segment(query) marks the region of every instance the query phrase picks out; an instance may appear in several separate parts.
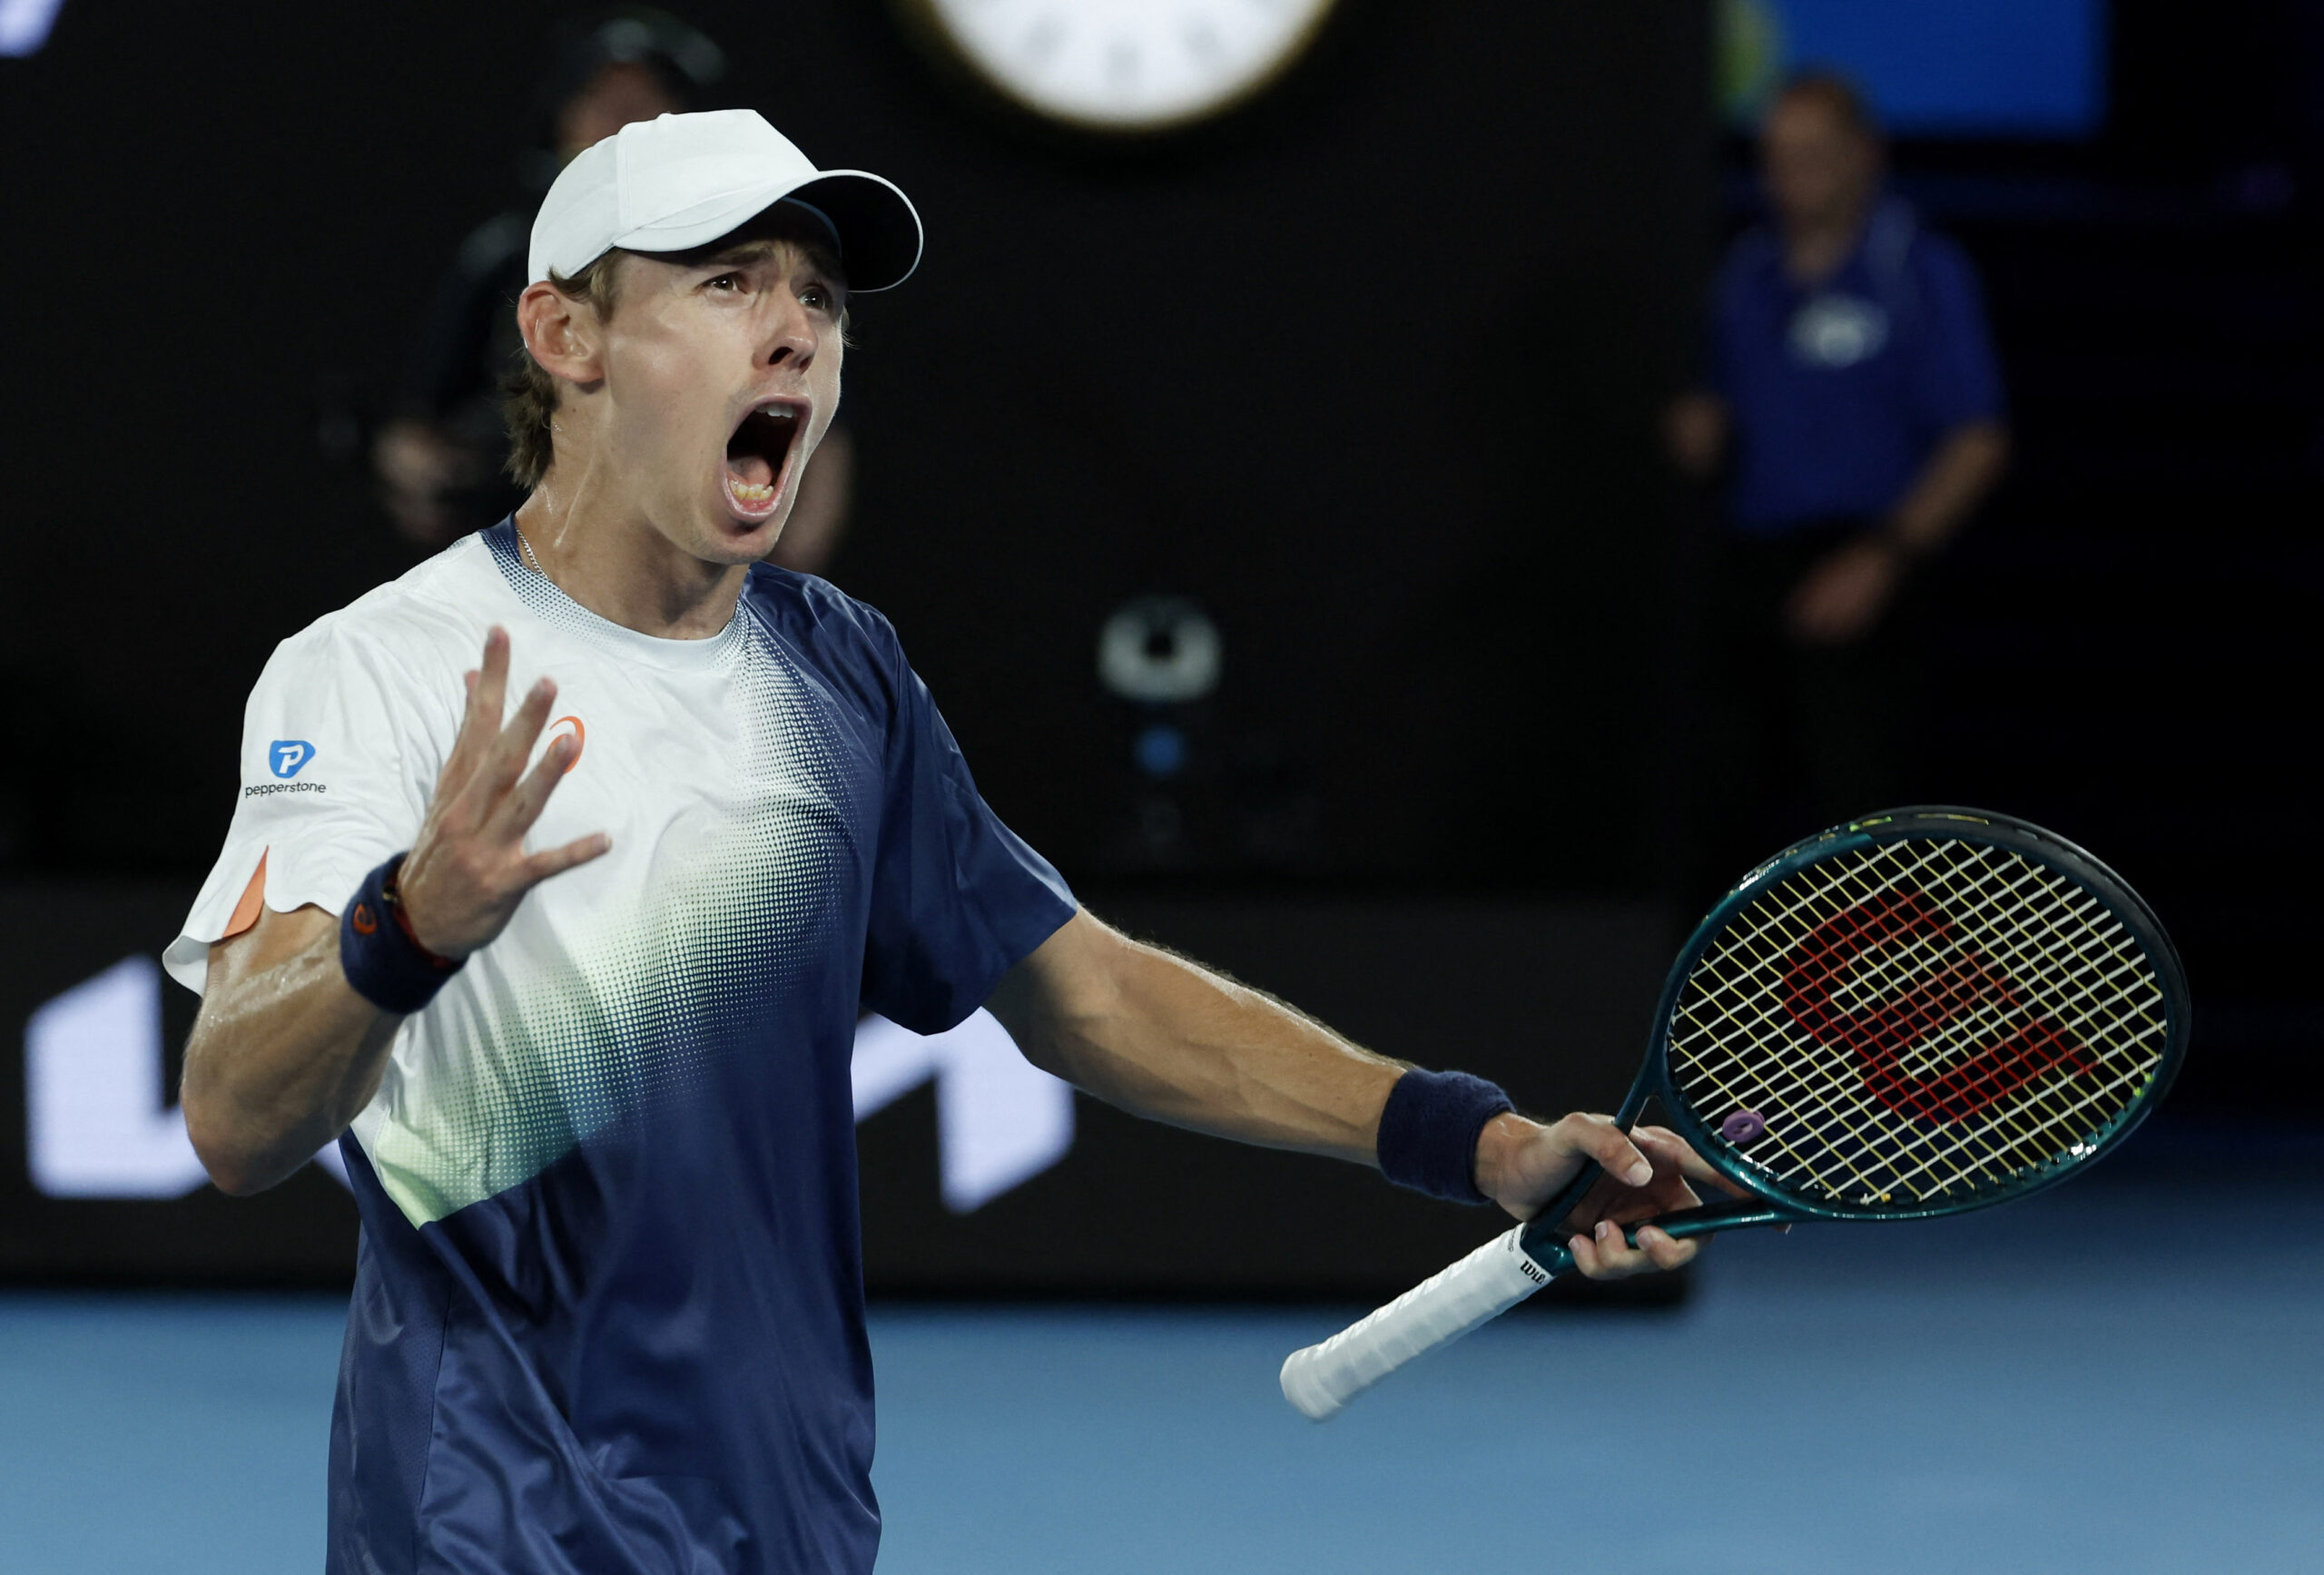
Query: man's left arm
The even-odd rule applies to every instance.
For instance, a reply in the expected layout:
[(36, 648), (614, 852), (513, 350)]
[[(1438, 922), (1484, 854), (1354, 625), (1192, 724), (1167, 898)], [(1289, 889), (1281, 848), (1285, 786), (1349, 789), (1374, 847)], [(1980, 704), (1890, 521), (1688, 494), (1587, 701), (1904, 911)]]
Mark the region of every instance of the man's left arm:
[[(1406, 1066), (1361, 1048), (1278, 1000), (1163, 950), (1129, 940), (1081, 911), (1005, 977), (988, 1004), (1031, 1061), (1095, 1097), (1140, 1116), (1233, 1139), (1375, 1165), (1382, 1114)], [(1591, 1277), (1610, 1278), (1685, 1264), (1697, 1249), (1650, 1226), (1639, 1229), (1637, 1247), (1625, 1243), (1619, 1226), (1696, 1203), (1689, 1180), (1715, 1177), (1675, 1135), (1649, 1127), (1626, 1136), (1603, 1116), (1571, 1115), (1548, 1126), (1506, 1112), (1486, 1120), (1475, 1136), (1472, 1174), (1478, 1192), (1527, 1218), (1593, 1159), (1608, 1175), (1571, 1218), (1576, 1265)]]

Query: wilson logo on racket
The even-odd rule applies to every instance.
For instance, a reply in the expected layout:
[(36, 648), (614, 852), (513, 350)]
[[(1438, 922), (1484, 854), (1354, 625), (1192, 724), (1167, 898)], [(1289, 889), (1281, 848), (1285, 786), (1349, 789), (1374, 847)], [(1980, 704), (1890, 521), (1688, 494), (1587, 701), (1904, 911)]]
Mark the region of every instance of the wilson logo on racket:
[[(1701, 1156), (1741, 1190), (1739, 1196), (1662, 1215), (1653, 1222), (1676, 1241), (1736, 1229), (1817, 1221), (1889, 1222), (1962, 1214), (2036, 1192), (2077, 1172), (2111, 1149), (2163, 1096), (2184, 1055), (2189, 1010), (2183, 970), (2151, 911), (2109, 869), (2043, 830), (1988, 811), (1935, 806), (1881, 812), (1794, 846), (1732, 888), (1675, 961), (1639, 1076), (1612, 1119), (1628, 1129), (1657, 1098), (1678, 1118), (1720, 1136)], [(1567, 1233), (1603, 1172), (1589, 1166), (1520, 1225), (1334, 1336), (1291, 1354), (1280, 1373), (1285, 1397), (1307, 1418), (1323, 1421), (1391, 1372), (1487, 1323), (1575, 1265)], [(1818, 924), (1827, 891), (1881, 892)]]
[[(2024, 1011), (2018, 988), (2005, 972), (1963, 941), (1943, 911), (1917, 891), (1887, 892), (1846, 911), (1820, 925), (1785, 957), (1779, 1000), (1790, 1020), (1821, 1044), (1846, 1049), (1860, 1067), (1866, 1088), (1884, 1107), (1915, 1118), (1949, 1124), (1974, 1117), (2044, 1074), (2062, 1069), (2082, 1076), (2096, 1070), (2089, 1052), (2047, 1018)], [(1944, 961), (1912, 979), (1899, 994), (1842, 1011), (1834, 995), (1853, 963), (1876, 950), (1916, 942), (1943, 949)], [(1971, 1014), (1997, 1018), (2008, 1035), (1936, 1075), (1913, 1076), (1902, 1065), (1909, 1052)]]

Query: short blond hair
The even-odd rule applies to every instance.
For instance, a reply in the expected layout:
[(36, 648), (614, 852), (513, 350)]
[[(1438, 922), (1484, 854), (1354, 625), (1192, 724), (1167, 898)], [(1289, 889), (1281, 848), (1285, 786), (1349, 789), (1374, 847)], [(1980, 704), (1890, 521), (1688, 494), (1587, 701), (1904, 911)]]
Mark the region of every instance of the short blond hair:
[[(509, 446), (507, 471), (513, 480), (528, 490), (538, 486), (554, 460), (553, 422), (560, 397), (558, 379), (539, 365), (527, 348), (520, 348), (503, 384), (503, 417)], [(570, 280), (552, 271), (547, 282), (567, 299), (592, 309), (601, 320), (610, 319), (617, 300), (620, 250), (606, 251)]]

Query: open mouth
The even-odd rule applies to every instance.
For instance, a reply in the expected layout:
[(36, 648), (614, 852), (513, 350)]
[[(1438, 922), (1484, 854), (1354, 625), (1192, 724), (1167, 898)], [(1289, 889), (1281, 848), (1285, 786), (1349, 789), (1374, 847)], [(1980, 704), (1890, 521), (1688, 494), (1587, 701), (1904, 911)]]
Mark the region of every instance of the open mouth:
[(731, 436), (725, 449), (724, 483), (731, 502), (743, 517), (755, 519), (772, 515), (779, 497), (788, 460), (806, 412), (803, 405), (777, 400), (753, 408)]

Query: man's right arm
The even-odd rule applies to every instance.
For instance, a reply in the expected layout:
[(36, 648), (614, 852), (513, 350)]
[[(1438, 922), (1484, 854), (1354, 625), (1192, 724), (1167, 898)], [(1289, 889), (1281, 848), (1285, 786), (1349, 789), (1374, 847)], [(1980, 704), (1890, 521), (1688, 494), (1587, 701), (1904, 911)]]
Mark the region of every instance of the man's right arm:
[(185, 1054), (182, 1107), (195, 1151), (220, 1190), (240, 1196), (258, 1192), (284, 1179), (351, 1122), (377, 1090), (400, 1017), (384, 1013), (352, 989), (340, 965), (339, 917), (311, 905), (280, 914), (262, 907), (254, 927), (210, 948), (203, 1002)]
[[(222, 1191), (253, 1194), (284, 1180), (352, 1121), (377, 1092), (400, 1019), (357, 993), (341, 965), (340, 918), (313, 906), (277, 914), (261, 903), (255, 926), (211, 947), (203, 1002), (186, 1051), (182, 1106), (195, 1151)], [(538, 853), (527, 853), (523, 842), (576, 752), (571, 736), (560, 736), (528, 773), (524, 768), (555, 700), (555, 684), (541, 679), (504, 727), (509, 641), (497, 627), (487, 635), (481, 669), (469, 674), (467, 711), (418, 836), (397, 875), (398, 897), (417, 944), (444, 959), (462, 960), (497, 936), (532, 886), (606, 851), (610, 840), (599, 832)]]

